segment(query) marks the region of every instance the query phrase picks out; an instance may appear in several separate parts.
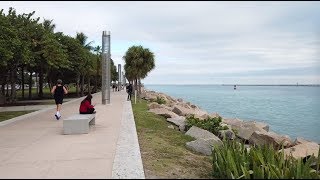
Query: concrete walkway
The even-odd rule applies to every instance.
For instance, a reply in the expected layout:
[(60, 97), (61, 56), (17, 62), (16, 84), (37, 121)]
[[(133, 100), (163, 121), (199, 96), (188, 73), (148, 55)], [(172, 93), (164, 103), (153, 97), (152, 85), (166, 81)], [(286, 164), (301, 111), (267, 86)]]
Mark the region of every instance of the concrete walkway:
[(101, 93), (93, 94), (93, 102), (97, 103), (96, 125), (90, 128), (89, 134), (63, 135), (63, 119), (75, 113), (78, 113), (79, 104), (83, 98), (72, 100), (62, 105), (62, 119), (58, 120), (54, 119), (55, 108), (48, 108), (8, 120), (0, 123), (0, 178), (21, 178), (25, 179), (30, 178), (44, 179), (53, 178), (89, 178), (93, 179), (98, 178), (135, 178), (144, 179), (144, 175), (137, 135), (130, 102), (126, 100), (126, 91), (119, 92), (111, 92), (111, 105), (101, 105)]

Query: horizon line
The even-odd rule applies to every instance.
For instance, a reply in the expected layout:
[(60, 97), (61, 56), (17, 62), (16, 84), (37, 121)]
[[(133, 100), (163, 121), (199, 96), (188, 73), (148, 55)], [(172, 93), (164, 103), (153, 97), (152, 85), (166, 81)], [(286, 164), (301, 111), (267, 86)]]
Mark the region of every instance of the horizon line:
[(192, 83), (188, 84), (153, 84), (147, 83), (143, 83), (141, 84), (148, 85), (214, 85), (231, 86), (235, 86), (233, 85), (240, 86), (320, 86), (320, 84), (196, 84)]

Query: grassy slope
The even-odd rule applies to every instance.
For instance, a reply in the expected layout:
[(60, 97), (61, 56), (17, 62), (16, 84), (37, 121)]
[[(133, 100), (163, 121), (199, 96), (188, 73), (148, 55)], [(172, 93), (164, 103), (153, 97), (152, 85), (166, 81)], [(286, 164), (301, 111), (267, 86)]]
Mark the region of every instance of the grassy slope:
[(169, 123), (162, 117), (153, 113), (147, 112), (147, 102), (141, 99), (140, 103), (133, 104), (133, 111), (136, 125), (144, 169), (145, 170), (146, 178), (210, 178), (210, 175), (212, 168), (210, 157), (197, 154), (186, 149), (185, 143), (194, 140), (193, 138), (173, 129), (168, 128)]
[(29, 111), (20, 111), (4, 112), (0, 112), (0, 122), (3, 121), (19, 116), (29, 113), (34, 112), (33, 110)]

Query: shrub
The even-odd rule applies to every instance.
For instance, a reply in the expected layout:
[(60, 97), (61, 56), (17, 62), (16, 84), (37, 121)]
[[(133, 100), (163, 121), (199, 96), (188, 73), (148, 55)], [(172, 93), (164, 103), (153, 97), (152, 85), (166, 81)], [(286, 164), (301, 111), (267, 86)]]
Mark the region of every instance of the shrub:
[(316, 170), (311, 167), (314, 162), (317, 162), (317, 167), (319, 167), (319, 157), (312, 156), (305, 162), (301, 159), (295, 159), (291, 156), (284, 158), (284, 152), (273, 149), (272, 145), (264, 146), (252, 146), (249, 151), (245, 148), (243, 143), (232, 141), (223, 141), (223, 146), (219, 146), (214, 147), (212, 155), (213, 159), (213, 176), (217, 178), (261, 179), (288, 179), (315, 178), (320, 179), (320, 174), (318, 169)]
[(225, 130), (225, 128), (229, 129), (227, 128), (229, 127), (223, 127), (222, 128), (220, 124), (222, 120), (222, 118), (221, 117), (217, 117), (211, 118), (209, 117), (203, 120), (201, 120), (198, 118), (194, 117), (194, 115), (192, 115), (186, 118), (186, 129), (189, 130), (192, 126), (196, 126), (198, 127), (209, 131), (216, 135), (217, 135), (219, 130)]
[(156, 102), (159, 104), (166, 104), (166, 102), (164, 98), (162, 97), (157, 96), (157, 97), (158, 98), (153, 101)]

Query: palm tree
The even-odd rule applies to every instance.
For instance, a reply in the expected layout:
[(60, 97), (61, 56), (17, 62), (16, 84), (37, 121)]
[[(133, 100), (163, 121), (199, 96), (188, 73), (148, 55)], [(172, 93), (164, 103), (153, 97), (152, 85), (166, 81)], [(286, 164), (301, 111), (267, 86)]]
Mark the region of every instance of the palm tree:
[(81, 33), (77, 33), (76, 38), (82, 46), (89, 50), (89, 51), (93, 49), (93, 46), (92, 48), (91, 43), (93, 43), (93, 41), (90, 41), (90, 42), (86, 44), (86, 42), (88, 38), (84, 33), (80, 32)]
[(97, 45), (99, 46), (97, 46), (92, 50), (95, 52), (96, 52), (97, 59), (96, 64), (96, 71), (95, 86), (94, 91), (97, 92), (98, 86), (99, 73), (100, 65), (100, 61), (99, 61), (101, 57), (101, 54), (102, 50), (101, 46)]
[[(142, 78), (143, 80), (148, 74), (151, 70), (155, 68), (155, 64), (154, 55), (148, 48), (144, 48), (140, 45), (141, 46), (133, 46), (128, 49), (124, 57), (123, 58), (125, 61), (125, 65), (124, 67), (126, 74), (127, 79), (130, 81), (130, 79), (135, 81), (135, 90), (137, 90), (138, 81), (138, 79), (140, 83)], [(139, 90), (138, 95), (142, 94), (141, 93), (141, 84), (139, 84)]]
[[(86, 42), (88, 38), (84, 33), (81, 32), (76, 34), (76, 38), (81, 45), (86, 49), (89, 51), (90, 51), (94, 48), (91, 45), (92, 41), (88, 43), (86, 43)], [(84, 66), (82, 69), (82, 72), (80, 72), (81, 78), (81, 87), (80, 85), (81, 96), (85, 95), (84, 94), (84, 82), (86, 71)], [(78, 83), (80, 80), (80, 76), (78, 76), (78, 78), (77, 83), (80, 84)], [(83, 64), (88, 64), (87, 60), (83, 61), (86, 62)]]
[(57, 25), (53, 24), (52, 23), (53, 20), (44, 19), (43, 23), (42, 23), (45, 30), (49, 31), (49, 32), (53, 33), (56, 26)]

